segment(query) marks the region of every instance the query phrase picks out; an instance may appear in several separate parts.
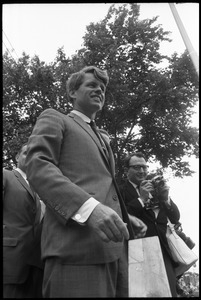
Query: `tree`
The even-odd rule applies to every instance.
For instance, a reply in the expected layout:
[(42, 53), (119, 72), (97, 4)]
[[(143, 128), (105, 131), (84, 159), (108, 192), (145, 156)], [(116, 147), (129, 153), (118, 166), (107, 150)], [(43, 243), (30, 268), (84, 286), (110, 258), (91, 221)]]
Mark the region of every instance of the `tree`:
[[(144, 150), (150, 159), (160, 162), (163, 168), (170, 166), (176, 176), (190, 175), (191, 173), (187, 162), (183, 161), (185, 155), (193, 155), (198, 156), (198, 130), (191, 127), (190, 122), (194, 107), (198, 100), (198, 79), (186, 51), (180, 58), (176, 53), (170, 58), (159, 53), (160, 42), (170, 41), (169, 32), (164, 31), (160, 25), (154, 25), (157, 17), (151, 19), (139, 20), (139, 6), (135, 3), (115, 4), (111, 6), (105, 18), (97, 24), (92, 23), (88, 26), (84, 39), (84, 47), (70, 58), (66, 58), (62, 48), (59, 49), (55, 61), (49, 65), (41, 62), (37, 56), (31, 59), (26, 55), (16, 64), (4, 54), (4, 100), (3, 115), (5, 120), (4, 131), (4, 155), (8, 156), (4, 160), (6, 166), (12, 159), (13, 148), (12, 141), (8, 139), (15, 134), (14, 128), (20, 134), (20, 129), (28, 137), (39, 113), (47, 107), (52, 107), (58, 109), (63, 108), (67, 113), (71, 108), (71, 104), (66, 101), (65, 83), (70, 74), (87, 65), (95, 65), (108, 70), (110, 81), (106, 94), (106, 103), (102, 111), (96, 115), (98, 125), (108, 130), (116, 160), (117, 180), (121, 181), (123, 174), (123, 159), (127, 152)], [(169, 65), (166, 69), (158, 69), (158, 64), (164, 59), (168, 59)]]
[(62, 49), (59, 49), (57, 58), (53, 64), (48, 65), (41, 61), (38, 56), (34, 56), (31, 60), (24, 52), (22, 57), (16, 63), (14, 59), (10, 58), (7, 52), (3, 55), (3, 155), (4, 159), (3, 164), (4, 167), (12, 168), (15, 163), (16, 165), (15, 156), (21, 144), (26, 142), (40, 113), (45, 109), (51, 107), (57, 109), (61, 109), (65, 110), (68, 105), (65, 98), (65, 83), (66, 79), (63, 74), (67, 74), (63, 62), (61, 68), (60, 61), (65, 60), (65, 56), (62, 56)]
[[(198, 100), (198, 78), (186, 51), (180, 58), (176, 53), (170, 58), (161, 55), (159, 51), (160, 42), (171, 40), (168, 38), (169, 32), (164, 32), (160, 25), (154, 26), (156, 18), (139, 21), (139, 5), (133, 3), (111, 6), (104, 20), (96, 24), (91, 23), (87, 28), (87, 32), (84, 37), (84, 48), (78, 52), (77, 59), (88, 65), (94, 64), (107, 69), (110, 76), (110, 82), (106, 97), (106, 105), (99, 116), (98, 123), (103, 125), (109, 132), (111, 136), (113, 150), (116, 155), (117, 169), (117, 177), (122, 178), (123, 171), (122, 160), (127, 152), (136, 151), (144, 151), (154, 160), (161, 162), (162, 167), (170, 166), (176, 176), (191, 175), (188, 163), (182, 159), (186, 155), (193, 155), (198, 156), (198, 130), (190, 126), (191, 117), (193, 113), (193, 108)], [(163, 59), (169, 59), (169, 67), (164, 70), (156, 68)]]

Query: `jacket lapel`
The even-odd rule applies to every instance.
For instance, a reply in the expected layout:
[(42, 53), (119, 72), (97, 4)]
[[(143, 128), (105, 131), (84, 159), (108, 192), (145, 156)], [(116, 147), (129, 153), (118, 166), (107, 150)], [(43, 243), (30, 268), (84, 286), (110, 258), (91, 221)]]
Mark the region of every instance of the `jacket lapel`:
[(29, 192), (31, 196), (35, 199), (34, 193), (33, 192), (29, 185), (27, 183), (21, 175), (20, 173), (15, 170), (13, 170), (13, 172), (17, 178), (18, 180), (25, 189)]
[[(112, 160), (108, 161), (108, 159), (102, 147), (98, 138), (94, 132), (92, 130), (83, 119), (78, 116), (72, 113), (69, 113), (68, 116), (74, 119), (74, 121), (86, 131), (91, 137), (96, 144), (99, 150), (104, 158), (106, 162), (110, 169), (112, 167), (109, 165), (113, 165)], [(104, 137), (101, 136), (105, 142)], [(108, 146), (110, 145), (105, 145)], [(111, 154), (110, 157), (111, 159)]]
[[(18, 180), (25, 189), (29, 192), (32, 197), (32, 199), (33, 199), (36, 206), (36, 213), (35, 220), (34, 224), (38, 224), (40, 222), (41, 210), (40, 198), (39, 197), (32, 189), (30, 185), (28, 184), (27, 183), (21, 175), (20, 173), (15, 170), (13, 170), (13, 172)], [(35, 226), (34, 228), (34, 232), (36, 230)]]
[[(128, 181), (126, 182), (127, 188), (126, 189), (129, 194), (131, 197), (132, 198), (138, 198), (139, 197), (137, 192), (133, 185)], [(137, 201), (139, 202), (138, 199)]]
[[(137, 192), (133, 185), (128, 181), (126, 181), (126, 190), (129, 195), (130, 199), (132, 200), (130, 201), (135, 201), (135, 205), (138, 207), (141, 207), (141, 205), (137, 198), (139, 197)], [(148, 210), (144, 208), (144, 210), (146, 213), (146, 218), (148, 218), (151, 222), (155, 222), (155, 215), (153, 211), (151, 210), (153, 209), (148, 209)]]
[(104, 141), (108, 152), (109, 158), (107, 160), (109, 159), (109, 162), (110, 166), (113, 176), (115, 176), (115, 163), (113, 153), (111, 148), (109, 144), (106, 139), (105, 137), (104, 139), (104, 135), (101, 134), (101, 131), (100, 133), (103, 140)]

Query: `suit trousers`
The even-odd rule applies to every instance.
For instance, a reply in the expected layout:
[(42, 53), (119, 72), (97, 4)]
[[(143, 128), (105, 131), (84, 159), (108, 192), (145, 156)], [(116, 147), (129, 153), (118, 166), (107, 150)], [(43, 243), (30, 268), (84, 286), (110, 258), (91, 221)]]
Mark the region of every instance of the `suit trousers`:
[(38, 298), (42, 298), (42, 290), (43, 274), (43, 270), (34, 266), (30, 266), (29, 274), (25, 282), (23, 283), (3, 284), (3, 298), (21, 298), (19, 299), (26, 298), (33, 298), (31, 299)]
[(122, 297), (128, 297), (128, 266), (127, 255), (124, 254), (122, 257), (116, 261), (104, 264), (88, 265), (75, 265), (63, 264), (58, 258), (50, 258), (46, 259), (45, 264), (43, 287), (43, 298), (88, 298), (92, 297), (94, 298), (103, 297), (107, 298)]
[(172, 262), (169, 257), (163, 249), (162, 248), (163, 257), (165, 266), (168, 279), (171, 292), (172, 296), (173, 297), (177, 297), (176, 284), (176, 276), (174, 268), (172, 264)]

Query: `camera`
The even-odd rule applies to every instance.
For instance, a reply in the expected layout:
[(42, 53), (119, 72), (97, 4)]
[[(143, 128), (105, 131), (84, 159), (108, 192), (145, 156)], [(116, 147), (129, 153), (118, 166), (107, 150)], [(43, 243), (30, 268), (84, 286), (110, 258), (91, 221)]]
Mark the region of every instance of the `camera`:
[[(162, 177), (164, 176), (158, 175), (154, 177), (150, 180), (152, 184), (153, 185), (155, 190), (157, 191), (161, 188), (163, 188), (166, 182), (164, 178)], [(148, 177), (147, 175), (147, 178), (149, 181)]]
[(147, 180), (149, 180), (152, 184), (154, 188), (154, 189), (151, 193), (151, 194), (153, 198), (149, 199), (145, 205), (145, 206), (147, 209), (157, 207), (159, 206), (160, 201), (159, 199), (160, 189), (163, 188), (166, 182), (166, 181), (162, 175), (157, 175), (149, 174), (146, 179)]

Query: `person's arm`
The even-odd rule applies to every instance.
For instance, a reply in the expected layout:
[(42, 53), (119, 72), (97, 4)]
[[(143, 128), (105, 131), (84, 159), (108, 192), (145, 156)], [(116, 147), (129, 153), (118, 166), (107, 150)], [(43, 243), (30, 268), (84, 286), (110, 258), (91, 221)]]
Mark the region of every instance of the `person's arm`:
[(164, 201), (162, 204), (166, 212), (168, 218), (170, 219), (171, 223), (175, 224), (179, 221), (180, 217), (180, 213), (178, 208), (176, 204), (175, 204), (171, 198), (169, 198), (169, 201)]
[(82, 225), (85, 225), (85, 223), (94, 209), (100, 202), (95, 199), (92, 197), (88, 199), (79, 209), (72, 217), (73, 220)]
[(147, 229), (147, 227), (144, 222), (135, 216), (133, 216), (129, 214), (128, 213), (131, 222), (132, 224), (133, 229), (134, 233), (134, 237), (135, 239), (137, 238), (141, 238), (145, 236)]
[(62, 145), (64, 138), (64, 134), (67, 134), (66, 130), (65, 116), (52, 109), (48, 109), (42, 112), (37, 121), (28, 142), (26, 161), (26, 170), (27, 178), (33, 188), (46, 205), (46, 209), (50, 209), (55, 215), (59, 222), (66, 224), (68, 221), (91, 196), (81, 188), (70, 180), (67, 176), (64, 176), (59, 166), (60, 154)]
[(142, 181), (140, 185), (139, 190), (140, 195), (138, 199), (144, 208), (146, 202), (149, 201), (149, 200), (151, 196), (152, 198), (151, 193), (153, 190), (153, 186), (151, 182), (147, 180), (143, 180), (145, 181)]
[(169, 186), (165, 183), (163, 187), (159, 190), (159, 194), (158, 197), (161, 205), (165, 210), (168, 218), (170, 219), (171, 223), (175, 224), (178, 222), (180, 218), (180, 214), (179, 210), (177, 206), (172, 200), (169, 195)]

